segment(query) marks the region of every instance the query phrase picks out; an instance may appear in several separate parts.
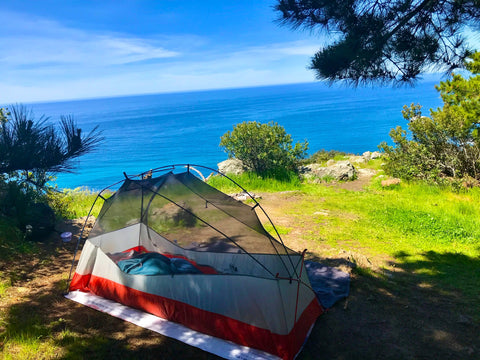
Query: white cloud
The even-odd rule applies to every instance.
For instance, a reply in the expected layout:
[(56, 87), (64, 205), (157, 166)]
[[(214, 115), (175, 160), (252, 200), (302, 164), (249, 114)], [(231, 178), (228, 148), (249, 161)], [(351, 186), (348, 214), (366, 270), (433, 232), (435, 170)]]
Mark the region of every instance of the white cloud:
[(312, 81), (314, 76), (306, 68), (310, 58), (318, 49), (314, 42), (301, 41), (270, 44), (240, 48), (236, 44), (220, 46), (211, 42), (207, 39), (196, 35), (142, 37), (123, 34), (74, 29), (46, 19), (28, 18), (18, 14), (0, 13), (0, 23), (6, 24), (0, 34), (0, 65), (5, 72), (0, 79), (0, 103), (38, 101), (149, 93), (237, 87)]
[(0, 66), (15, 69), (21, 67), (36, 67), (51, 64), (59, 65), (78, 64), (84, 64), (88, 66), (104, 66), (129, 63), (133, 62), (167, 58), (179, 56), (179, 52), (164, 48), (157, 39), (144, 39), (121, 34), (90, 32), (66, 27), (61, 24), (43, 19), (27, 19), (18, 14), (6, 13), (0, 13), (0, 23), (5, 22), (5, 26), (0, 35)]

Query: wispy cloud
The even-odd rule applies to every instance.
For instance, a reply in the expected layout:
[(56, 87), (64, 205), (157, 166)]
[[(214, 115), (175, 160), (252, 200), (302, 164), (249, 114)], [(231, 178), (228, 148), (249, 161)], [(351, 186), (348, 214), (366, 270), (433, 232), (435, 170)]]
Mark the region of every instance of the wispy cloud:
[(110, 34), (90, 32), (66, 27), (59, 23), (42, 19), (27, 19), (18, 14), (0, 12), (0, 23), (5, 24), (4, 30), (0, 34), (0, 66), (12, 69), (29, 67), (38, 67), (47, 64), (54, 64), (58, 66), (74, 64), (78, 65), (85, 63), (89, 66), (103, 66), (123, 64), (154, 59), (160, 59), (178, 56), (180, 52), (167, 49), (154, 39), (145, 39), (118, 34)]
[(223, 45), (213, 43), (210, 39), (195, 35), (168, 35), (162, 34), (146, 37), (73, 28), (48, 19), (27, 17), (21, 14), (0, 11), (0, 22), (3, 28), (0, 32), (0, 67), (5, 71), (0, 80), (0, 103), (77, 98), (144, 93), (177, 91), (310, 81), (314, 77), (305, 68), (311, 55), (317, 50), (317, 45), (310, 41), (299, 41), (243, 47), (237, 44)]

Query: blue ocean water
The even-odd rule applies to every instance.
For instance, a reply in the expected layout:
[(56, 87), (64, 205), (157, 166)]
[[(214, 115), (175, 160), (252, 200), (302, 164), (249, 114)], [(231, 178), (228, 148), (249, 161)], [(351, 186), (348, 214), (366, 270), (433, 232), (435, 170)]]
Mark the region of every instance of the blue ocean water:
[(33, 110), (36, 117), (44, 114), (54, 121), (62, 115), (72, 114), (83, 131), (89, 131), (97, 124), (106, 139), (96, 152), (85, 155), (77, 161), (75, 173), (67, 174), (58, 174), (56, 182), (60, 188), (73, 188), (84, 186), (94, 189), (101, 189), (123, 178), (122, 173), (135, 174), (165, 165), (181, 163), (198, 164), (216, 168), (217, 163), (226, 159), (226, 155), (219, 146), (221, 136), (236, 124), (244, 121), (275, 122), (285, 127), (287, 133), (291, 134), (294, 142), (309, 140), (309, 155), (321, 149), (359, 153), (376, 150), (379, 143), (389, 140), (389, 130), (398, 125), (406, 128), (406, 122), (400, 113), (404, 104), (419, 103), (426, 109), (436, 108), (442, 104), (434, 85), (438, 83), (438, 78), (418, 83), (415, 87), (387, 88), (351, 88), (340, 86), (330, 87), (320, 82), (288, 85), (182, 93), (134, 96), (45, 103), (26, 104)]

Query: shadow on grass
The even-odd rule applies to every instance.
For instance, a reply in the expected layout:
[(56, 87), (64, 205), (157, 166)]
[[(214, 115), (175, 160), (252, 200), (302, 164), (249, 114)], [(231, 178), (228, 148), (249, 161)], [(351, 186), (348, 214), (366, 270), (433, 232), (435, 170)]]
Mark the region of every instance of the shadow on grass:
[(63, 292), (66, 281), (62, 280), (31, 292), (31, 295), (23, 297), (22, 301), (11, 305), (3, 319), (3, 329), (0, 325), (0, 345), (5, 355), (14, 358), (37, 358), (36, 352), (44, 353), (42, 358), (79, 359), (221, 359), (212, 355), (173, 339), (168, 338), (108, 315), (76, 303), (63, 297)]
[[(480, 273), (480, 259), (454, 253), (439, 253), (430, 251), (423, 254), (414, 256), (406, 253), (400, 253), (395, 255), (394, 272), (381, 271), (377, 272), (365, 267), (353, 268), (350, 297), (335, 305), (319, 318), (305, 347), (298, 359), (425, 359), (480, 359)], [(340, 259), (325, 259), (324, 263), (328, 265), (352, 265), (348, 260)]]

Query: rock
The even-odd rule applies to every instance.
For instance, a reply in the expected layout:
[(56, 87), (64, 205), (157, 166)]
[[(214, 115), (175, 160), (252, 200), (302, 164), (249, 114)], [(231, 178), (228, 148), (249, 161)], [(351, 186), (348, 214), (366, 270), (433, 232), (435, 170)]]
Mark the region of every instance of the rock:
[(364, 156), (358, 156), (354, 155), (349, 157), (349, 161), (353, 163), (365, 163), (369, 161), (369, 158), (365, 158)]
[(401, 180), (397, 178), (393, 178), (389, 179), (383, 180), (381, 182), (381, 186), (384, 187), (388, 187), (398, 185), (401, 183)]
[(255, 199), (259, 199), (262, 197), (252, 193), (248, 193), (243, 191), (243, 192), (231, 194), (228, 195), (238, 201), (245, 201), (251, 198)]
[(370, 156), (371, 159), (376, 159), (382, 157), (382, 153), (378, 151), (375, 151), (371, 153)]
[(310, 164), (306, 166), (302, 167), (301, 172), (307, 178), (316, 178), (321, 179), (326, 177), (330, 177), (336, 180), (351, 180), (355, 179), (357, 172), (354, 166), (348, 161), (338, 161), (333, 165), (324, 167), (319, 164)]
[(370, 152), (371, 151), (367, 151), (363, 153), (361, 157), (363, 158), (365, 162), (367, 162), (374, 159), (380, 158), (382, 155), (382, 153), (378, 151)]
[(362, 156), (366, 161), (367, 163), (371, 158), (371, 152), (369, 151), (367, 151), (363, 153)]
[(246, 171), (248, 169), (247, 168), (241, 160), (235, 159), (228, 159), (217, 164), (219, 172), (225, 174), (230, 174), (239, 175)]
[(331, 166), (335, 164), (336, 163), (335, 160), (331, 159), (329, 160), (328, 160), (326, 164), (327, 166)]

